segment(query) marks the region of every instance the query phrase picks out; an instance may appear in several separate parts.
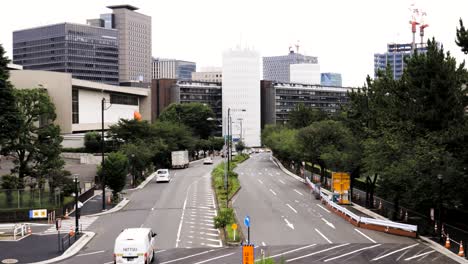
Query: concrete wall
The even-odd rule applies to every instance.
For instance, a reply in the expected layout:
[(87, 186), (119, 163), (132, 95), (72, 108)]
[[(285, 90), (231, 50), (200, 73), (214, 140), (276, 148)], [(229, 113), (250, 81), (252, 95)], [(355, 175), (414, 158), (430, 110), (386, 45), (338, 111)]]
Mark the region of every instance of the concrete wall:
[(72, 79), (71, 74), (54, 72), (29, 70), (10, 71), (10, 82), (18, 89), (43, 88), (47, 90), (50, 97), (55, 105), (57, 117), (54, 123), (61, 127), (61, 133), (64, 134), (72, 133), (72, 127), (71, 123), (72, 113)]
[(84, 134), (66, 134), (68, 135), (63, 135), (62, 147), (67, 148), (80, 148), (84, 147)]

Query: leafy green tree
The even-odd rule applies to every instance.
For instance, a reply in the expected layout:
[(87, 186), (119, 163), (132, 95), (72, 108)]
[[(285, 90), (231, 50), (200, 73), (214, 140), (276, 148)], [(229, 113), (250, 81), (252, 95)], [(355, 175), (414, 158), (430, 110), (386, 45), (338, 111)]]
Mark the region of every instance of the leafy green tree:
[(239, 140), (235, 146), (235, 148), (238, 153), (242, 153), (246, 146), (245, 145), (243, 141), (241, 139), (240, 142)]
[(112, 189), (114, 199), (117, 198), (117, 194), (122, 191), (125, 186), (126, 182), (126, 178), (128, 173), (128, 160), (124, 153), (118, 152), (111, 152), (104, 161), (102, 168), (100, 165), (98, 168), (98, 176), (102, 178), (102, 172), (104, 172), (106, 185)]
[(200, 103), (186, 103), (182, 104), (172, 104), (167, 107), (160, 115), (159, 120), (184, 125), (191, 129), (194, 135), (202, 139), (208, 139), (213, 132), (216, 128), (216, 123), (208, 120), (209, 118), (213, 118), (215, 117), (214, 113), (210, 107)]
[(7, 204), (11, 209), (13, 202), (13, 196), (12, 194), (13, 190), (18, 189), (19, 185), (19, 178), (14, 175), (5, 175), (1, 177), (2, 181), (0, 187), (5, 191)]
[(295, 129), (299, 129), (308, 126), (314, 122), (321, 121), (327, 119), (328, 115), (320, 109), (315, 109), (310, 107), (306, 107), (303, 103), (299, 103), (291, 112), (290, 110), (288, 117), (289, 117), (288, 126)]
[(101, 151), (101, 134), (93, 131), (94, 132), (87, 132), (85, 135), (84, 140), (84, 144), (87, 152), (92, 153), (96, 153)]
[(126, 144), (122, 146), (121, 150), (126, 156), (129, 162), (129, 170), (132, 175), (132, 183), (135, 187), (139, 179), (143, 179), (143, 172), (150, 167), (152, 155), (151, 149), (148, 145), (141, 141), (134, 144), (132, 143)]
[[(14, 96), (14, 92), (13, 87), (9, 81), (9, 72), (7, 68), (7, 64), (11, 61), (5, 56), (5, 52), (2, 45), (0, 43), (0, 152), (2, 149), (2, 147), (5, 143), (11, 136), (13, 131), (18, 131), (20, 127), (21, 120), (20, 119), (21, 117), (16, 106), (16, 99)], [(2, 154), (6, 154), (4, 150)]]
[(466, 54), (468, 54), (468, 32), (464, 27), (462, 19), (460, 19), (460, 28), (457, 28), (457, 32), (456, 35), (457, 39), (456, 40), (456, 44), (461, 47), (463, 52)]
[(193, 149), (195, 145), (195, 141), (190, 130), (184, 125), (179, 125), (172, 122), (168, 122), (166, 121), (162, 122), (158, 121), (152, 125), (152, 130), (156, 137), (162, 139), (164, 143), (168, 146), (169, 151), (185, 150), (185, 149), (189, 150)]
[(210, 144), (213, 150), (217, 150), (218, 151), (222, 150), (224, 146), (224, 139), (221, 137), (212, 137), (208, 140), (210, 140)]
[(112, 140), (118, 144), (131, 143), (135, 142), (139, 140), (147, 140), (155, 137), (153, 130), (149, 122), (145, 120), (140, 121), (135, 119), (120, 119), (117, 124), (109, 126), (108, 135)]

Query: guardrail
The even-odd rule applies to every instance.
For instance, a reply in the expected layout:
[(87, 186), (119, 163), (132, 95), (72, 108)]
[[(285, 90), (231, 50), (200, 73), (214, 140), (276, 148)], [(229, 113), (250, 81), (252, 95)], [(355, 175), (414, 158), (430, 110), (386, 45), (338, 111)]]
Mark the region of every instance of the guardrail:
[(390, 221), (376, 219), (364, 217), (360, 217), (360, 221), (361, 223), (377, 225), (388, 227), (396, 228), (399, 229), (412, 232), (417, 232), (417, 226), (413, 225), (406, 224)]
[[(14, 240), (18, 240), (17, 239), (18, 236), (23, 237), (29, 233), (27, 233), (28, 225), (26, 224), (1, 224), (0, 227), (0, 234), (7, 234), (12, 235)], [(5, 230), (6, 231), (1, 231), (1, 230)]]

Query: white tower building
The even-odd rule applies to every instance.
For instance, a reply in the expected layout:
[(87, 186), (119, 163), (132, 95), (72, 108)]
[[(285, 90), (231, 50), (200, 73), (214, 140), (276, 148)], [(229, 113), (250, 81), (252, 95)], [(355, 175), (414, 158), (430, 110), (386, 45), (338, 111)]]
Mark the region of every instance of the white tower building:
[(231, 130), (234, 140), (241, 137), (246, 145), (250, 147), (260, 146), (261, 142), (260, 138), (261, 130), (260, 80), (261, 76), (260, 67), (261, 67), (259, 54), (256, 50), (236, 48), (224, 52), (222, 66), (222, 100), (223, 122), (223, 135), (227, 133), (227, 123), (228, 109), (230, 109), (230, 114), (233, 125)]

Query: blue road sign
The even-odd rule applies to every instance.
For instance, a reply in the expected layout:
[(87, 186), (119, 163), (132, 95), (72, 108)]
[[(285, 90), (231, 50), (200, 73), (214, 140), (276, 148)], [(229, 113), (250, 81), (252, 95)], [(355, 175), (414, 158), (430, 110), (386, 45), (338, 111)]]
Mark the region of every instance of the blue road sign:
[(244, 223), (246, 227), (250, 227), (250, 217), (248, 216), (247, 215), (244, 219)]

